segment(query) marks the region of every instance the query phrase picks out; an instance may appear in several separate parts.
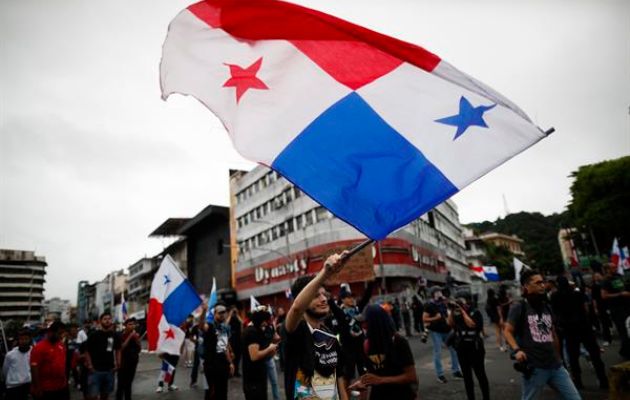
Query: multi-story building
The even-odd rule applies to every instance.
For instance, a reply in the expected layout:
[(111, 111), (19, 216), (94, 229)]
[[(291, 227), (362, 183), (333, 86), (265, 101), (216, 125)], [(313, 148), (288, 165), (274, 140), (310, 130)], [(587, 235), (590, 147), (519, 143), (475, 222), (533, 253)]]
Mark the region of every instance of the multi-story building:
[(47, 264), (44, 257), (35, 255), (33, 251), (0, 249), (0, 320), (15, 320), (27, 322), (36, 322), (41, 320), (42, 307), (45, 278)]
[(485, 246), (484, 241), (477, 236), (471, 228), (465, 228), (464, 231), (465, 242), (466, 252), (466, 258), (468, 265), (477, 266), (483, 266), (486, 255)]
[(158, 267), (155, 258), (144, 257), (128, 267), (128, 286), (126, 299), (128, 306), (128, 312), (130, 315), (144, 310), (148, 303), (150, 295), (150, 290), (153, 277)]
[(88, 281), (83, 280), (78, 283), (77, 306), (77, 318), (80, 323), (91, 320), (98, 317), (98, 311), (96, 307), (96, 284), (89, 284)]
[(487, 232), (479, 235), (479, 237), (482, 241), (486, 243), (490, 243), (498, 247), (503, 247), (509, 250), (513, 255), (521, 257), (525, 255), (522, 249), (522, 245), (524, 241), (516, 235), (509, 235), (500, 233), (492, 232)]
[[(285, 303), (285, 291), (298, 275), (313, 273), (320, 269), (324, 259), (329, 253), (346, 249), (367, 239), (360, 232), (336, 217), (275, 172), (261, 166), (249, 172), (231, 171), (230, 183), (232, 211), (231, 218), (233, 257), (232, 279), (239, 301), (254, 296), (263, 302), (277, 305)], [(452, 201), (446, 201), (417, 220), (395, 232), (372, 248), (371, 252), (363, 256), (364, 268), (371, 270), (380, 282), (382, 290), (390, 293), (402, 291), (415, 285), (418, 278), (423, 277), (432, 282), (444, 282), (448, 270), (459, 282), (470, 282), (470, 273), (465, 260), (464, 240), (456, 206)], [(353, 281), (350, 286), (360, 292), (365, 284)]]
[(486, 245), (489, 244), (499, 247), (503, 247), (510, 251), (515, 257), (523, 257), (524, 253), (522, 249), (523, 240), (516, 235), (510, 235), (493, 232), (489, 232), (477, 234), (471, 229), (467, 228), (464, 231), (466, 251), (466, 257), (468, 265), (481, 266), (486, 258)]
[(233, 296), (231, 288), (230, 251), (229, 208), (215, 205), (209, 205), (192, 218), (171, 218), (162, 223), (149, 237), (173, 238), (175, 241), (161, 253), (158, 257), (168, 254), (173, 258), (199, 293), (208, 295), (211, 289), (213, 279), (215, 277), (219, 294), (225, 301), (230, 301)]
[(64, 323), (69, 323), (71, 320), (71, 311), (72, 307), (69, 300), (60, 299), (59, 297), (53, 297), (55, 298), (48, 299), (43, 302), (43, 311), (42, 315), (44, 319), (49, 319), (53, 318), (59, 320)]

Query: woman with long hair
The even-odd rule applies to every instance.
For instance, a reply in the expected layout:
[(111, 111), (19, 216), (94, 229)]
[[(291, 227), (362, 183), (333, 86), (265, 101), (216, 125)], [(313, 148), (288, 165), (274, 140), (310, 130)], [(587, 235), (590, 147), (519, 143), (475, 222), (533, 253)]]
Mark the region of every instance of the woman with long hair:
[(487, 300), (485, 310), (491, 323), (495, 329), (496, 338), (498, 347), (501, 351), (505, 351), (504, 342), (502, 321), (499, 309), (499, 301), (493, 288), (489, 288), (487, 292)]
[(364, 343), (364, 350), (365, 362), (368, 372), (360, 377), (349, 389), (364, 390), (370, 388), (370, 400), (389, 399), (411, 400), (416, 398), (416, 391), (417, 379), (414, 359), (408, 341), (402, 336), (396, 332), (391, 316), (379, 305), (371, 305), (366, 308), (365, 315), (367, 326), (366, 339)]

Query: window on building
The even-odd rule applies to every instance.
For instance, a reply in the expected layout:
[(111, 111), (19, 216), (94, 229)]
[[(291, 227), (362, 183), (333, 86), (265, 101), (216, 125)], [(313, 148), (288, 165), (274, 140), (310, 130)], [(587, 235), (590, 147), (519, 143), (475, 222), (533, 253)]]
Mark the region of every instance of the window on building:
[(287, 233), (288, 234), (294, 232), (294, 219), (292, 218), (284, 222), (285, 229)]
[(305, 226), (309, 226), (313, 224), (314, 222), (313, 213), (310, 211), (305, 214)]
[(298, 229), (299, 230), (304, 228), (304, 226), (303, 215), (300, 215), (296, 217), (296, 229)]
[(316, 222), (323, 221), (329, 218), (329, 214), (328, 210), (323, 207), (318, 207), (315, 209), (316, 215)]

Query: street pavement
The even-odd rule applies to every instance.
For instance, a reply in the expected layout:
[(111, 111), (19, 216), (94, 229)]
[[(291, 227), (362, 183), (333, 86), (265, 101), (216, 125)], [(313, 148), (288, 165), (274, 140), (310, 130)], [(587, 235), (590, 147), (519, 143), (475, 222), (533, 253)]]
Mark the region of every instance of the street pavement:
[[(133, 400), (203, 400), (204, 391), (201, 386), (201, 375), (199, 379), (199, 388), (189, 388), (191, 369), (183, 367), (181, 361), (176, 373), (175, 384), (179, 387), (179, 391), (155, 393), (160, 364), (157, 354), (142, 353), (133, 388)], [(453, 378), (447, 373), (448, 384), (437, 383), (433, 367), (431, 340), (424, 344), (420, 342), (420, 337), (417, 335), (410, 338), (410, 344), (414, 355), (419, 382), (419, 399), (444, 399), (453, 400), (466, 399), (463, 380)], [(490, 383), (491, 398), (504, 400), (520, 398), (520, 374), (512, 368), (513, 361), (509, 359), (508, 353), (500, 352), (496, 345), (496, 340), (492, 336), (486, 339), (486, 369)], [(606, 391), (600, 390), (592, 367), (582, 358), (583, 380), (585, 389), (580, 392), (585, 400), (602, 400), (608, 398)], [(617, 341), (602, 354), (607, 368), (622, 361), (617, 354)], [(229, 399), (244, 399), (240, 378), (234, 378), (229, 381)], [(447, 351), (443, 351), (443, 365), (446, 372), (450, 370), (450, 359)], [(546, 388), (542, 400), (556, 399), (555, 391)], [(281, 399), (285, 400), (282, 388), (283, 377), (280, 373)], [(80, 399), (79, 392), (73, 392), (72, 399)], [(476, 381), (477, 399), (482, 399)], [(268, 399), (273, 400), (270, 393)]]

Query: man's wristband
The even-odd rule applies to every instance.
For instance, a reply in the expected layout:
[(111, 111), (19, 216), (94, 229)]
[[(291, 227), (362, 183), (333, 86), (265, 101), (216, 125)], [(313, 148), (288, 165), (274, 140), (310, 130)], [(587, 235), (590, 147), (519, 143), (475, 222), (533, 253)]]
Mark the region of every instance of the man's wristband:
[(514, 349), (513, 350), (515, 354), (521, 351), (523, 351), (518, 347)]

